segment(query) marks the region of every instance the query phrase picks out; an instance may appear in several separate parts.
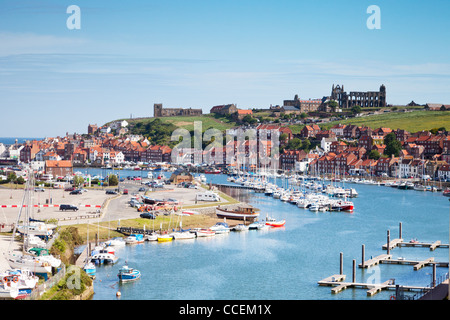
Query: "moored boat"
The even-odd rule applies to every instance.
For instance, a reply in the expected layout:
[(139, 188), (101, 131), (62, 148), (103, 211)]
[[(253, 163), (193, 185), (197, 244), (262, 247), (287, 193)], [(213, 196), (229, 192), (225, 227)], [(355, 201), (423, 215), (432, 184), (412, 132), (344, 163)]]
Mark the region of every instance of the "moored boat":
[(273, 227), (282, 227), (284, 226), (286, 222), (285, 219), (279, 220), (277, 220), (273, 218), (266, 218), (266, 225)]
[(126, 265), (119, 269), (118, 276), (120, 282), (127, 282), (134, 281), (140, 278), (141, 276), (141, 274), (139, 270), (132, 268), (131, 268)]
[(248, 220), (248, 221), (256, 219), (259, 215), (259, 213), (256, 208), (249, 206), (239, 206), (237, 209), (233, 210), (223, 209), (219, 207), (216, 208), (216, 214), (219, 218), (223, 218), (241, 220)]
[(215, 235), (215, 231), (208, 228), (200, 228), (195, 231), (198, 238), (199, 237), (210, 237)]
[(132, 234), (125, 239), (126, 244), (134, 244), (143, 243), (144, 241), (144, 239), (143, 234)]

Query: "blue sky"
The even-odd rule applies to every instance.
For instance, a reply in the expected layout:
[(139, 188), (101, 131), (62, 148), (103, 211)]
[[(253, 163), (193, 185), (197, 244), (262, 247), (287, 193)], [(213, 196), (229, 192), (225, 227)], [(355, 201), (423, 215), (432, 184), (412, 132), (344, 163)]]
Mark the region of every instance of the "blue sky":
[[(236, 0), (92, 1), (47, 1), (41, 0), (19, 1), (0, 0), (0, 103), (3, 121), (0, 127), (0, 136), (53, 136), (76, 132), (85, 134), (89, 123), (101, 124), (119, 118), (153, 116), (153, 103), (163, 103), (163, 107), (184, 107), (201, 108), (207, 113), (213, 105), (235, 103), (241, 108), (266, 108), (298, 94), (302, 98), (320, 98), (330, 94), (332, 84), (343, 84), (347, 91), (373, 91), (386, 84), (389, 104), (405, 104), (413, 100), (419, 103), (433, 102), (450, 103), (449, 19), (450, 1), (406, 1), (324, 0), (312, 1), (290, 0)], [(66, 25), (68, 7), (74, 4), (81, 8), (81, 30), (69, 30)], [(365, 12), (370, 5), (378, 5), (381, 11), (381, 30), (367, 29), (366, 22), (370, 15)]]

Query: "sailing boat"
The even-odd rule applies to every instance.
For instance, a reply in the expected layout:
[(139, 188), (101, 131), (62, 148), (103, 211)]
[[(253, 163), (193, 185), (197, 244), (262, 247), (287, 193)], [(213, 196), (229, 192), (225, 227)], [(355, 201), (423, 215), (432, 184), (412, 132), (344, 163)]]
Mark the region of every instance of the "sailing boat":
[(89, 258), (90, 253), (89, 246), (90, 248), (89, 237), (89, 222), (88, 220), (87, 227), (87, 245), (86, 249), (87, 253), (85, 263), (83, 267), (83, 269), (88, 275), (92, 277), (95, 276), (96, 272), (96, 268), (95, 263), (92, 262)]
[[(6, 258), (11, 268), (16, 269), (26, 269), (38, 273), (46, 274), (52, 272), (52, 264), (50, 263), (56, 261), (50, 261), (49, 257), (44, 257), (34, 256), (25, 251), (29, 247), (28, 237), (24, 237), (25, 241), (23, 246), (22, 253), (15, 251), (7, 251)], [(32, 207), (32, 193), (31, 191), (34, 185), (34, 176), (32, 171), (28, 169), (28, 179), (24, 191), (22, 202), (20, 209), (10, 242), (10, 248), (20, 220), (23, 208), (26, 207), (24, 223), (26, 224), (24, 230), (26, 236), (29, 229), (28, 227), (30, 223), (29, 208)]]

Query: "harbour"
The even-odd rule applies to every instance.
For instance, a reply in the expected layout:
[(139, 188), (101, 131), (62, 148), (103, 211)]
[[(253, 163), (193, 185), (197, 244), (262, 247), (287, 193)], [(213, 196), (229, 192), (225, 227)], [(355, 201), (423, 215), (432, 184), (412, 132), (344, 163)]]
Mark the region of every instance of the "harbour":
[[(370, 265), (370, 259), (365, 259), (365, 267), (355, 271), (353, 284), (370, 283), (365, 286), (372, 294), (342, 282), (334, 295), (317, 283), (335, 274), (340, 262), (335, 258), (340, 251), (345, 259), (345, 269), (351, 270), (353, 266), (348, 263), (361, 254), (361, 243), (368, 252), (384, 250), (386, 228), (395, 230), (400, 220), (405, 229), (402, 238), (419, 238), (421, 243), (436, 244), (437, 239), (446, 239), (448, 235), (448, 200), (439, 193), (420, 193), (413, 190), (399, 190), (377, 185), (357, 185), (358, 197), (351, 200), (356, 204), (353, 212), (312, 212), (247, 188), (230, 188), (229, 194), (260, 209), (263, 217), (267, 214), (287, 221), (284, 227), (266, 231), (234, 232), (214, 237), (198, 238), (187, 242), (175, 240), (167, 243), (147, 242), (118, 249), (117, 255), (136, 266), (142, 273), (141, 279), (136, 283), (119, 286), (115, 277), (116, 266), (106, 266), (98, 268), (93, 299), (109, 299), (120, 289), (120, 299), (238, 299), (267, 299), (362, 300), (366, 299), (389, 300), (396, 286), (401, 284), (402, 290), (414, 296), (418, 290), (423, 290), (432, 283), (434, 278), (441, 278), (446, 275), (448, 268), (448, 252), (445, 245), (434, 246), (433, 257), (429, 256), (431, 246), (422, 245), (408, 246), (408, 241), (390, 241), (390, 245), (395, 244), (395, 249), (390, 247), (389, 259), (379, 259), (377, 264)], [(228, 184), (226, 175), (207, 175), (209, 184)], [(177, 288), (155, 292), (148, 288), (170, 287)], [(282, 292), (273, 289), (282, 283)], [(416, 269), (411, 267), (425, 261), (421, 267)], [(395, 285), (391, 283), (388, 279), (395, 279)], [(254, 291), (255, 282), (260, 286)], [(374, 283), (374, 275), (380, 281)], [(277, 284), (272, 281), (275, 276)]]

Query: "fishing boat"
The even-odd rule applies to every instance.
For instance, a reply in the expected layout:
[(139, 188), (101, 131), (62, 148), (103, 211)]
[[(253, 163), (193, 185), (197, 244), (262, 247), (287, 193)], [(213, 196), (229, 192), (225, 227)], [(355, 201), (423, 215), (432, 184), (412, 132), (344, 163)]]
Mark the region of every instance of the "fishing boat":
[(259, 210), (255, 208), (250, 206), (240, 206), (236, 209), (222, 209), (219, 205), (216, 209), (216, 214), (218, 218), (223, 218), (241, 220), (245, 220), (250, 221), (255, 219), (259, 216), (259, 212), (256, 211)]
[(144, 239), (143, 234), (130, 234), (125, 240), (126, 244), (134, 244), (143, 243), (144, 241)]
[(118, 276), (120, 282), (127, 282), (134, 281), (140, 278), (141, 276), (141, 274), (139, 270), (132, 268), (131, 268), (126, 265), (123, 266), (123, 267), (119, 269)]
[(87, 274), (92, 277), (95, 276), (96, 272), (96, 268), (95, 263), (94, 263), (91, 261), (87, 261), (83, 267), (83, 269), (86, 273)]

